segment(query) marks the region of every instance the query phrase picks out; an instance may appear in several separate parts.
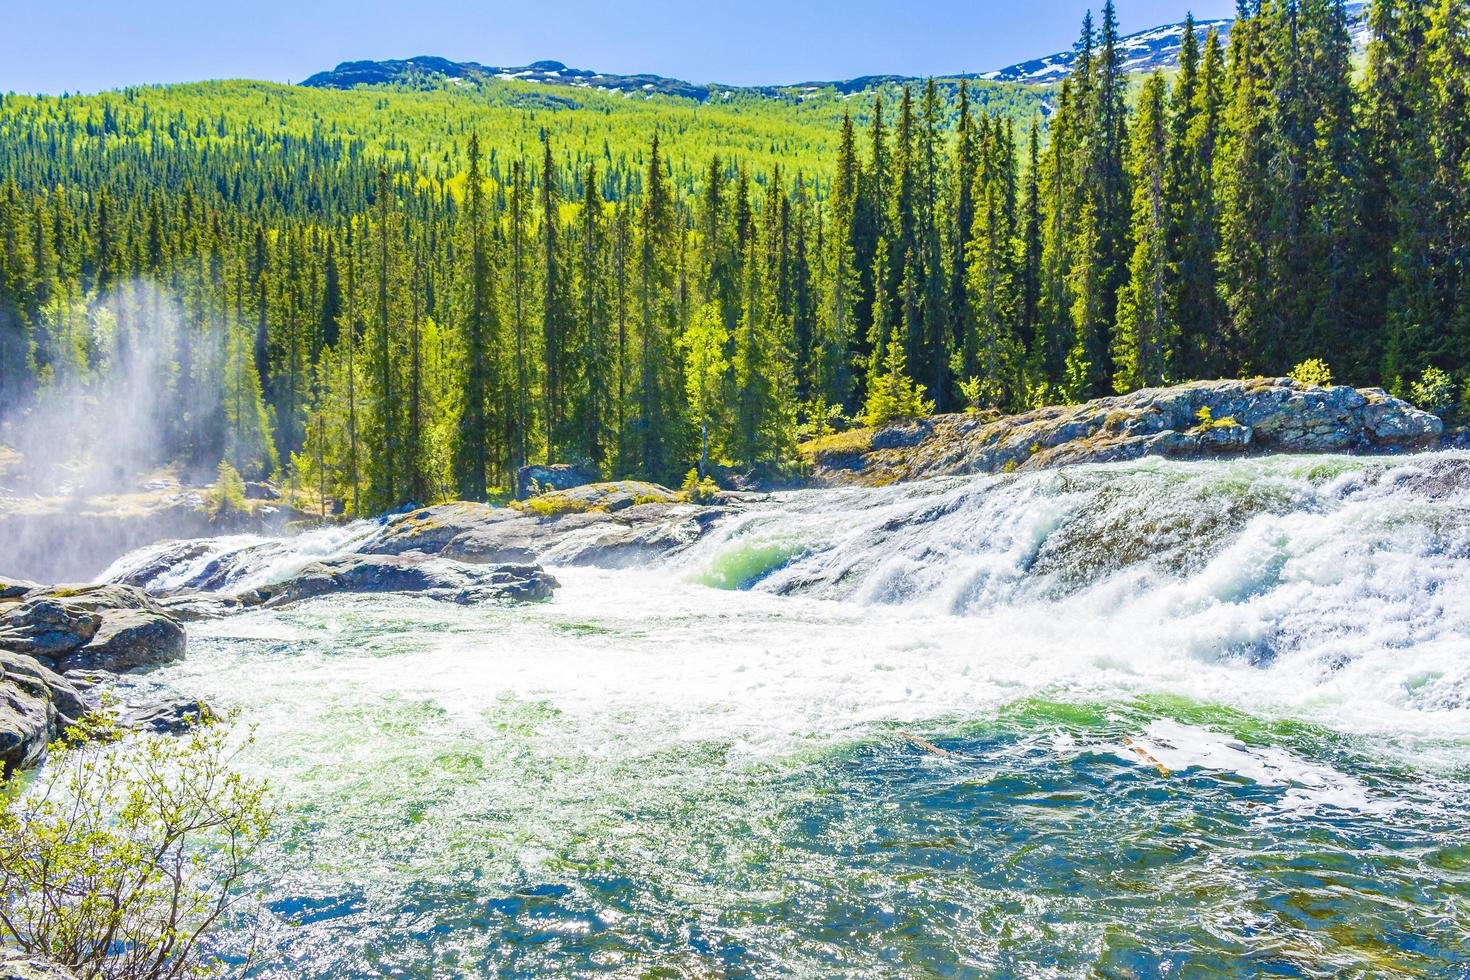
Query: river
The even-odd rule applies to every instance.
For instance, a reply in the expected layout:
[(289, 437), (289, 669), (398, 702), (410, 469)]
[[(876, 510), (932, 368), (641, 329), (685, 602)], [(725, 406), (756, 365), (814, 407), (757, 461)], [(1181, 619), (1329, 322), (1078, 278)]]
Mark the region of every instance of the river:
[[(1470, 965), (1470, 456), (1435, 454), (1416, 458), (1275, 457), (1206, 464), (1156, 461), (863, 489), (782, 493), (725, 519), (693, 547), (643, 569), (555, 568), (562, 588), (545, 604), (459, 606), (408, 596), (342, 596), (191, 625), (189, 658), (157, 674), (171, 686), (233, 709), (257, 737), (241, 761), (290, 807), (258, 860), (267, 884), (269, 958), (258, 977), (635, 976), (1464, 976)], [(240, 562), (234, 584), (257, 584), (320, 555), (357, 546), (376, 532), (368, 523), (304, 535)], [(207, 556), (211, 562), (254, 539), (228, 539)]]

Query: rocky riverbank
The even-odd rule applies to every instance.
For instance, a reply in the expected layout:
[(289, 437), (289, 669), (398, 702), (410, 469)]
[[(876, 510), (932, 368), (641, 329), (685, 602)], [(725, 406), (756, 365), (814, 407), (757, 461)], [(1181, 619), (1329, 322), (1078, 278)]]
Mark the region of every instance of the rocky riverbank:
[(1443, 433), (1440, 419), (1378, 389), (1307, 386), (1284, 377), (1197, 382), (1000, 417), (978, 413), (941, 415), (825, 437), (802, 447), (813, 485), (876, 485), (938, 476), (1042, 469), (1073, 464), (1110, 462), (1152, 456), (1195, 459), (1271, 453), (1398, 452), (1434, 447)]
[[(49, 741), (103, 707), (104, 691), (129, 687), (119, 677), (183, 658), (187, 647), (184, 628), (152, 597), (137, 587), (117, 584), (75, 587), (45, 587), (26, 582), (0, 579), (0, 768), (7, 773), (34, 765), (42, 759)], [(125, 728), (176, 729), (165, 720), (173, 716), (181, 726), (189, 714), (201, 715), (204, 709), (155, 691), (139, 702), (120, 697), (111, 711)]]
[(558, 583), (537, 564), (474, 564), (407, 549), (398, 554), (350, 553), (317, 560), (269, 585), (237, 592), (224, 588), (216, 592), (187, 588), (174, 594), (154, 595), (129, 582), (72, 587), (0, 579), (0, 768), (4, 775), (39, 764), (50, 741), (88, 717), (104, 709), (122, 728), (163, 733), (178, 731), (208, 715), (208, 707), (176, 696), (146, 681), (149, 669), (183, 659), (187, 644), (183, 622), (263, 606), (274, 607), (328, 594), (406, 592), (458, 603), (537, 600), (549, 597)]

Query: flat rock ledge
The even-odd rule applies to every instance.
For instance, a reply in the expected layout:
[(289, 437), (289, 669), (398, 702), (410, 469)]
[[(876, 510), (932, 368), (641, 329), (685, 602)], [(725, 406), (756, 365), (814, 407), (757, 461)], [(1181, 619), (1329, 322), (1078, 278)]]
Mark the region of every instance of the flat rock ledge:
[(979, 413), (941, 415), (828, 437), (803, 446), (814, 485), (878, 485), (937, 476), (1047, 469), (1066, 465), (1130, 460), (1150, 456), (1197, 459), (1273, 453), (1401, 452), (1436, 445), (1444, 429), (1440, 419), (1376, 388), (1306, 386), (1286, 377), (1240, 380), (1203, 381), (1001, 417)]
[(17, 950), (0, 948), (0, 980), (76, 980), (74, 973), (44, 959)]
[(260, 591), (264, 606), (275, 607), (319, 596), (343, 593), (412, 593), (433, 599), (468, 604), (497, 601), (533, 601), (549, 598), (557, 586), (556, 580), (537, 564), (502, 564), (492, 567), (478, 566), (446, 558), (428, 556), (418, 551), (395, 555), (349, 554), (312, 563), (284, 583)]
[[(4, 775), (40, 764), (50, 741), (100, 707), (97, 677), (109, 677), (183, 659), (186, 647), (185, 630), (156, 600), (140, 589), (125, 585), (43, 587), (30, 583), (0, 579), (0, 770)], [(136, 718), (122, 717), (119, 722), (126, 727), (157, 729), (159, 720), (145, 710)]]
[(689, 547), (740, 501), (727, 494), (708, 504), (684, 503), (677, 493), (655, 484), (624, 480), (616, 483), (593, 484), (538, 496), (509, 508), (462, 501), (421, 508), (390, 518), (381, 533), (362, 547), (364, 554), (395, 555), (418, 552), (472, 565), (492, 565), (541, 563), (618, 568), (637, 567)]

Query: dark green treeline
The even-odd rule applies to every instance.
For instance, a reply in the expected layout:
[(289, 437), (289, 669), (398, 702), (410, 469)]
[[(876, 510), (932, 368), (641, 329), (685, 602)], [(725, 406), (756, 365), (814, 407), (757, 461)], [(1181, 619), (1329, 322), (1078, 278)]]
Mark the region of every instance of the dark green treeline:
[(170, 402), (160, 454), (204, 469), (225, 458), (249, 475), (278, 471), (363, 513), (407, 501), (487, 497), (529, 462), (579, 460), (603, 473), (675, 481), (704, 457), (746, 470), (780, 470), (792, 461), (797, 437), (845, 417), (880, 418), (925, 407), (1017, 409), (1198, 377), (1280, 374), (1306, 358), (1325, 358), (1338, 378), (1405, 391), (1429, 369), (1470, 377), (1470, 25), (1467, 0), (1374, 0), (1367, 63), (1357, 67), (1339, 0), (1243, 3), (1228, 48), (1189, 29), (1178, 73), (1131, 82), (1123, 70), (1113, 5), (1083, 25), (1075, 71), (1030, 124), (975, 109), (964, 86), (949, 99), (931, 81), (844, 122), (836, 156), (815, 175), (714, 157), (698, 177), (675, 174), (656, 136), (636, 163), (565, 158), (549, 135), (514, 158), (484, 154), (471, 135), (456, 179), (427, 182), (406, 163), (389, 167), (345, 141), (288, 144), (270, 159), (168, 152), (178, 119), (120, 119), (107, 110), (89, 126), (153, 134), (157, 164), (112, 171), (69, 154), (66, 128), (37, 120), (24, 138), (83, 176), (57, 182), (17, 167), (0, 190), (0, 399), (21, 406), (67, 380), (83, 382), (166, 345), (156, 384)]

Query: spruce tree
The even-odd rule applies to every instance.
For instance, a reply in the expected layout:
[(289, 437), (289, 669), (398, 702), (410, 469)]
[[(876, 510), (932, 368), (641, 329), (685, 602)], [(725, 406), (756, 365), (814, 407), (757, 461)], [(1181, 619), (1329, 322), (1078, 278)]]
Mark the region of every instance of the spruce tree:
[(490, 253), (490, 220), (481, 165), (481, 152), (477, 133), (471, 135), (467, 148), (468, 166), (464, 204), (460, 217), (461, 255), (464, 263), (463, 292), (459, 317), (461, 351), (457, 430), (452, 466), (454, 482), (461, 499), (484, 501), (491, 474), (490, 455), (492, 400), (496, 385), (493, 349), (500, 330), (495, 317), (493, 269)]
[(1225, 313), (1220, 301), (1217, 262), (1219, 212), (1216, 185), (1216, 158), (1224, 96), (1223, 57), (1217, 31), (1209, 30), (1197, 71), (1182, 69), (1171, 99), (1170, 178), (1166, 185), (1170, 215), (1169, 255), (1174, 265), (1175, 292), (1171, 302), (1173, 318), (1179, 329), (1176, 366), (1180, 377), (1199, 378), (1215, 376), (1225, 370), (1219, 354), (1224, 345)]
[(1164, 77), (1156, 72), (1149, 77), (1141, 92), (1135, 116), (1131, 144), (1131, 173), (1133, 188), (1132, 239), (1135, 245), (1130, 262), (1130, 278), (1117, 299), (1118, 321), (1113, 340), (1113, 386), (1121, 393), (1168, 382), (1177, 332), (1171, 301), (1174, 292), (1169, 241), (1170, 219), (1167, 186), (1169, 140)]
[(1225, 349), (1231, 353), (1217, 366), (1224, 371), (1264, 372), (1278, 355), (1271, 353), (1277, 342), (1272, 332), (1270, 247), (1274, 206), (1270, 174), (1273, 141), (1266, 41), (1261, 16), (1244, 16), (1232, 25), (1226, 90), (1230, 93), (1222, 123), (1222, 144), (1216, 158), (1218, 191), (1221, 211), (1219, 263), (1221, 291), (1233, 330)]
[(560, 197), (557, 185), (558, 175), (550, 137), (543, 138), (543, 155), (539, 200), (540, 204), (542, 349), (545, 367), (542, 414), (544, 419), (547, 463), (554, 462), (558, 448), (568, 436), (563, 420), (566, 379), (575, 373), (566, 339), (568, 331), (569, 279), (563, 267), (560, 227)]
[(606, 258), (606, 233), (603, 203), (597, 188), (595, 164), (588, 163), (583, 185), (584, 191), (579, 219), (580, 225), (577, 284), (584, 371), (580, 392), (582, 408), (574, 413), (583, 436), (586, 455), (596, 469), (602, 470), (609, 452), (605, 430), (613, 380), (617, 372), (609, 335), (609, 285)]

